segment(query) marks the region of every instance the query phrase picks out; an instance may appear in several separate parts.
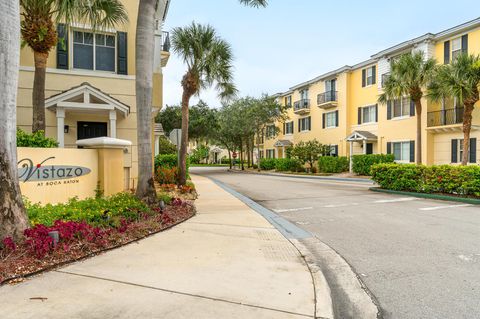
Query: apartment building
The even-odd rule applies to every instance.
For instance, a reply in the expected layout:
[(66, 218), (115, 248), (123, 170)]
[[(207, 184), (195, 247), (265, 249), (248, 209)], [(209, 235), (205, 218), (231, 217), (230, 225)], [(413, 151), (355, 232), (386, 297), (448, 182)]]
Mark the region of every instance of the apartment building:
[[(123, 0), (129, 19), (128, 24), (119, 26), (115, 29), (95, 31), (88, 25), (77, 23), (57, 25), (60, 40), (55, 50), (51, 51), (48, 59), (46, 79), (45, 99), (46, 115), (46, 136), (56, 139), (62, 148), (76, 148), (76, 140), (106, 136), (132, 141), (132, 146), (124, 149), (124, 175), (125, 189), (135, 187), (138, 174), (136, 98), (135, 93), (135, 37), (138, 1), (130, 0)], [(162, 68), (166, 66), (169, 58), (169, 35), (161, 29), (167, 15), (170, 0), (160, 0), (156, 13), (155, 52), (153, 84), (153, 111), (161, 109), (163, 102), (163, 81)], [(34, 74), (34, 59), (32, 50), (26, 46), (21, 51), (17, 106), (17, 126), (26, 131), (31, 131), (32, 119), (32, 93)]]
[[(423, 51), (426, 57), (433, 57), (440, 63), (449, 63), (461, 52), (480, 54), (480, 18), (434, 34), (429, 33), (401, 43), (372, 55), (370, 59), (351, 66), (347, 65), (292, 87), (287, 92), (275, 94), (281, 104), (289, 106), (288, 112), (289, 118), (285, 123), (275, 123), (280, 129), (280, 134), (274, 137), (266, 136), (260, 150), (260, 157), (285, 157), (287, 148), (301, 141), (316, 139), (323, 144), (332, 145), (332, 156), (348, 156), (358, 154), (370, 154), (389, 153), (394, 154), (397, 162), (415, 162), (416, 119), (415, 108), (412, 102), (407, 98), (391, 101), (385, 105), (377, 102), (382, 90), (384, 80), (389, 74), (391, 61), (400, 55), (408, 52)], [(434, 103), (424, 98), (422, 102), (422, 161), (427, 165), (457, 163), (461, 161), (463, 151), (461, 142), (463, 138), (462, 126), (463, 106), (458, 104), (454, 99), (446, 99), (440, 103)], [(478, 164), (480, 155), (477, 146), (480, 139), (480, 105), (476, 105), (473, 115), (470, 154), (470, 162)]]

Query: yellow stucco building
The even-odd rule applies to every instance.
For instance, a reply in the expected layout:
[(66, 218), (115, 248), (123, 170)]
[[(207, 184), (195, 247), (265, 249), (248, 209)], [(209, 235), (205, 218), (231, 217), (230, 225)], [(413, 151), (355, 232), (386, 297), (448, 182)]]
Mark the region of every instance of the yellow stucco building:
[[(99, 31), (94, 33), (90, 26), (74, 22), (70, 25), (58, 24), (57, 31), (65, 40), (50, 52), (47, 66), (45, 96), (46, 118), (46, 136), (56, 139), (59, 143), (59, 147), (77, 148), (76, 140), (105, 136), (131, 141), (132, 145), (124, 149), (124, 189), (135, 187), (138, 174), (137, 143), (137, 127), (135, 85), (135, 36), (138, 2), (134, 0), (122, 0), (130, 19), (126, 25), (120, 25), (113, 29)], [(169, 35), (161, 29), (167, 14), (170, 0), (160, 0), (156, 13), (157, 27), (155, 34), (155, 54), (153, 84), (153, 98), (152, 113), (162, 108), (163, 84), (162, 68), (167, 64), (169, 56)], [(17, 126), (30, 133), (32, 122), (32, 93), (34, 73), (34, 60), (32, 50), (26, 46), (21, 51), (17, 106)]]
[[(373, 55), (367, 60), (351, 66), (348, 65), (294, 86), (285, 92), (276, 94), (279, 102), (290, 107), (288, 111), (289, 119), (284, 123), (275, 123), (280, 129), (280, 134), (273, 138), (265, 138), (260, 149), (260, 157), (286, 157), (285, 149), (301, 141), (316, 139), (323, 144), (332, 145), (332, 155), (347, 156), (358, 154), (368, 154), (389, 153), (394, 154), (398, 162), (415, 162), (416, 116), (415, 109), (408, 98), (396, 100), (384, 105), (377, 103), (378, 97), (382, 92), (382, 83), (390, 71), (390, 61), (396, 57), (407, 52), (422, 51), (426, 57), (434, 57), (438, 63), (449, 63), (461, 51), (480, 55), (480, 18), (479, 18), (435, 34), (428, 33), (386, 49)], [(447, 164), (461, 162), (463, 151), (461, 141), (463, 137), (462, 126), (463, 106), (457, 104), (452, 100), (434, 103), (424, 98), (422, 102), (422, 161), (426, 164)], [(477, 103), (473, 116), (471, 138), (470, 163), (479, 163), (479, 153), (477, 144), (480, 139), (480, 103)]]

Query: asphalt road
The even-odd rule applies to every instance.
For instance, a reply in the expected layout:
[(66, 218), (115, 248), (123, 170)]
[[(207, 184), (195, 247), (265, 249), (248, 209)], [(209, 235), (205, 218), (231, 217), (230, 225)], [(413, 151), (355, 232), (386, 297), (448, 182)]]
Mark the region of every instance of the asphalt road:
[(480, 318), (480, 207), (460, 203), (430, 200), (371, 192), (368, 184), (362, 183), (331, 181), (227, 172), (224, 168), (193, 168), (192, 172), (214, 178), (312, 233), (339, 253), (353, 268), (379, 302), (385, 318), (470, 318)]

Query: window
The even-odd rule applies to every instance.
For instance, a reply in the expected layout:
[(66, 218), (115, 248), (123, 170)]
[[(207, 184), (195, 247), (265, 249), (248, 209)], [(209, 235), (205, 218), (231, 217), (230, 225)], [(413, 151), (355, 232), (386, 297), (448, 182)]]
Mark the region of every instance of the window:
[(410, 160), (410, 142), (408, 141), (406, 142), (396, 142), (392, 143), (393, 149), (393, 153), (396, 161), (409, 162)]
[(406, 97), (399, 99), (395, 99), (393, 102), (393, 117), (400, 117), (409, 116), (410, 114), (410, 102), (411, 104), (410, 98)]
[(462, 50), (462, 40), (460, 36), (459, 38), (453, 39), (451, 42), (451, 55), (453, 61), (457, 56), (461, 54)]
[(311, 117), (307, 117), (299, 119), (299, 131), (310, 131), (311, 127)]
[(325, 127), (327, 128), (336, 127), (337, 125), (337, 112), (335, 111), (333, 112), (325, 113)]
[(307, 100), (308, 98), (308, 89), (304, 89), (300, 91), (300, 96), (301, 100)]
[(274, 137), (276, 134), (276, 127), (273, 125), (269, 125), (268, 127), (267, 125), (266, 132), (266, 137), (269, 138)]
[(367, 86), (370, 85), (374, 84), (373, 73), (373, 68), (367, 68), (366, 75), (366, 84)]
[(370, 105), (372, 106), (362, 107), (361, 110), (360, 114), (361, 118), (360, 124), (367, 123), (372, 123), (377, 121), (377, 106), (375, 105)]
[(290, 94), (289, 96), (287, 96), (284, 98), (285, 106), (290, 107), (292, 106), (292, 98)]
[(333, 80), (329, 80), (325, 81), (325, 91), (328, 92), (332, 92), (336, 91), (336, 79), (331, 79)]
[(285, 123), (285, 134), (293, 134), (294, 132), (294, 122), (293, 121)]
[[(452, 146), (451, 150), (452, 154), (452, 158), (451, 162), (453, 163), (457, 163), (462, 162), (465, 150), (463, 144), (464, 140), (462, 139), (452, 139)], [(476, 163), (477, 161), (477, 138), (470, 138), (469, 148), (468, 153), (468, 162), (471, 163)]]
[(266, 158), (275, 158), (275, 150), (273, 149), (267, 149), (266, 152)]
[(372, 85), (376, 83), (376, 66), (372, 66), (362, 70), (362, 87), (364, 87)]
[(91, 32), (77, 31), (73, 31), (73, 67), (79, 69), (95, 70), (115, 72), (115, 46), (116, 40), (114, 35), (104, 34), (95, 34)]
[(337, 157), (338, 155), (338, 145), (328, 145), (330, 146), (330, 150), (328, 154), (328, 156), (330, 156)]

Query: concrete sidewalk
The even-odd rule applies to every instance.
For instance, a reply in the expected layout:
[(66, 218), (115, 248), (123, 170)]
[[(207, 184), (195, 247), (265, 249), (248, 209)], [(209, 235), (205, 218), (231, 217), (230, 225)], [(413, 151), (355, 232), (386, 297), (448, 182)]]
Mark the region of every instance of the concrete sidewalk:
[[(296, 248), (269, 223), (245, 204), (206, 178), (193, 176), (200, 196), (196, 202), (198, 215), (179, 226), (141, 241), (87, 260), (36, 277), (14, 286), (0, 287), (0, 318), (199, 318), (314, 318), (318, 292), (329, 288), (320, 286), (316, 296), (311, 273)], [(329, 295), (323, 300), (317, 300), (317, 304), (326, 305), (325, 317), (329, 317)], [(34, 298), (49, 298), (43, 301)]]

